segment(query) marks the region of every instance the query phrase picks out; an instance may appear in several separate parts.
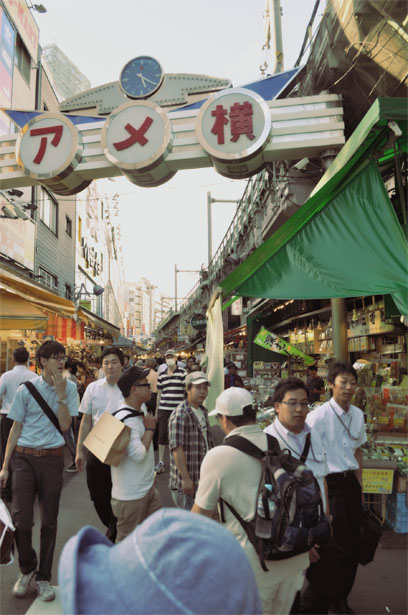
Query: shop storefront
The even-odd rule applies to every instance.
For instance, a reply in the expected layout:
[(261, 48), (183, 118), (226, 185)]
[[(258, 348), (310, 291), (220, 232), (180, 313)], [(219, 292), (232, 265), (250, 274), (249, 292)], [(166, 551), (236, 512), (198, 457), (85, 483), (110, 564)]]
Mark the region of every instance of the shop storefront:
[[(272, 366), (281, 377), (291, 374), (305, 378), (307, 362), (317, 363), (321, 377), (327, 376), (327, 365), (336, 357), (349, 359), (358, 369), (358, 385), (355, 402), (366, 414), (369, 442), (365, 448), (366, 493), (381, 495), (380, 517), (390, 516), (390, 525), (400, 529), (401, 513), (407, 515), (406, 507), (403, 512), (396, 488), (406, 485), (408, 472), (407, 421), (408, 405), (406, 367), (406, 317), (408, 313), (407, 276), (408, 243), (403, 228), (407, 224), (405, 208), (397, 206), (398, 216), (384, 183), (395, 172), (394, 193), (403, 203), (404, 198), (398, 178), (402, 156), (407, 150), (406, 102), (400, 99), (378, 99), (357, 128), (304, 205), (221, 283), (225, 310), (238, 296), (264, 300), (269, 314), (253, 312), (248, 319), (248, 367), (250, 376), (271, 374)], [(274, 353), (253, 343), (262, 324), (270, 333), (268, 341)], [(302, 352), (309, 359), (293, 356), (292, 348)], [(394, 481), (394, 490), (385, 502), (384, 496), (392, 490)]]

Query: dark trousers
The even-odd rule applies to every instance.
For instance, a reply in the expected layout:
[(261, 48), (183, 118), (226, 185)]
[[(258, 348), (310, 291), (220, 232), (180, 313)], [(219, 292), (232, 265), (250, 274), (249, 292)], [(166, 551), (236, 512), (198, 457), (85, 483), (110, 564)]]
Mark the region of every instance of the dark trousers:
[(95, 509), (101, 521), (107, 528), (106, 536), (114, 543), (116, 539), (116, 518), (113, 513), (111, 505), (111, 493), (112, 487), (110, 466), (103, 463), (96, 457), (92, 453), (88, 452), (88, 456), (86, 469), (87, 483), (91, 498), (94, 504)]
[[(9, 435), (11, 429), (13, 424), (13, 420), (8, 419), (6, 415), (2, 415), (0, 425), (0, 454), (1, 468), (3, 465), (5, 454), (6, 447)], [(10, 467), (8, 479), (5, 487), (1, 489), (1, 498), (6, 502), (11, 502), (12, 498), (12, 471)]]
[(327, 613), (330, 605), (342, 600), (346, 600), (353, 586), (358, 566), (358, 550), (361, 514), (362, 514), (362, 500), (361, 487), (354, 474), (354, 472), (345, 476), (329, 474), (326, 478), (328, 486), (330, 511), (332, 517), (333, 543), (319, 550), (320, 556), (319, 562), (311, 565), (307, 571), (306, 576), (308, 583), (302, 592), (301, 613), (311, 613), (315, 615)]
[(19, 566), (22, 574), (28, 574), (37, 568), (38, 559), (35, 551), (32, 546), (32, 533), (35, 498), (38, 494), (41, 518), (40, 547), (40, 562), (36, 576), (37, 580), (45, 580), (50, 581), (57, 529), (57, 522), (60, 496), (63, 482), (62, 474), (63, 470), (63, 456), (50, 456), (37, 457), (27, 454), (14, 452), (12, 463), (13, 467), (12, 488), (13, 492), (12, 517), (15, 528), (15, 541), (18, 553)]

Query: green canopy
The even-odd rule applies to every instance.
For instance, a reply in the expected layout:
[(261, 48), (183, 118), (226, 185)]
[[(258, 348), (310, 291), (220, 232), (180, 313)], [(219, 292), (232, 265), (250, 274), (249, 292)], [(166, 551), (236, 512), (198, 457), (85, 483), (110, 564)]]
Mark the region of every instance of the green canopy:
[[(401, 99), (378, 99), (344, 147), (307, 202), (283, 225), (254, 252), (229, 276), (221, 283), (225, 296), (233, 294), (243, 296), (283, 299), (318, 299), (340, 297), (351, 297), (380, 294), (391, 294), (401, 313), (408, 314), (407, 276), (408, 272), (408, 243), (388, 196), (377, 164), (368, 158), (369, 151), (385, 146), (390, 134), (388, 121), (395, 118), (406, 129), (405, 101), (402, 108)], [(389, 155), (385, 150), (384, 159)]]

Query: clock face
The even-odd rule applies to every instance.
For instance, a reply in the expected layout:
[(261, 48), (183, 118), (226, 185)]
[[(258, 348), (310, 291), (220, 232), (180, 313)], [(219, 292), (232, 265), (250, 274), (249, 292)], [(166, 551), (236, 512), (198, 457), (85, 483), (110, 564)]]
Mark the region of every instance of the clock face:
[(163, 78), (163, 71), (158, 61), (151, 57), (147, 56), (139, 56), (129, 61), (122, 70), (120, 77), (120, 84), (125, 94), (133, 99), (146, 98), (155, 92), (159, 87)]

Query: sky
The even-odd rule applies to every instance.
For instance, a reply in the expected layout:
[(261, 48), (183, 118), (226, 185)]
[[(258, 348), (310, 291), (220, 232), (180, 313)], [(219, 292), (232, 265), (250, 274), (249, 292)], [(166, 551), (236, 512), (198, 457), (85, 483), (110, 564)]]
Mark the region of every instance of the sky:
[[(271, 74), (274, 66), (273, 51), (261, 51), (265, 40), (264, 18), (265, 0), (82, 0), (44, 0), (46, 14), (32, 13), (40, 29), (40, 45), (56, 43), (88, 78), (92, 87), (118, 80), (121, 69), (130, 59), (139, 55), (151, 55), (159, 60), (165, 72), (196, 73), (231, 79), (233, 86), (240, 86), (260, 78), (260, 65), (266, 60)], [(248, 180), (232, 180), (224, 178), (212, 169), (180, 171), (168, 183), (156, 188), (137, 187), (124, 178), (117, 178), (112, 182), (98, 179), (99, 191), (104, 195), (118, 194), (125, 280), (134, 282), (145, 276), (165, 294), (174, 297), (175, 264), (178, 269), (198, 270), (207, 265), (207, 191), (215, 199), (240, 199)], [(284, 56), (284, 69), (292, 68), (299, 54), (315, 0), (281, 0)], [(213, 254), (221, 242), (233, 218), (235, 205), (231, 203), (214, 203), (213, 208)], [(178, 273), (178, 298), (186, 296), (198, 279), (198, 274)], [(316, 21), (320, 20), (325, 4), (321, 1)]]

